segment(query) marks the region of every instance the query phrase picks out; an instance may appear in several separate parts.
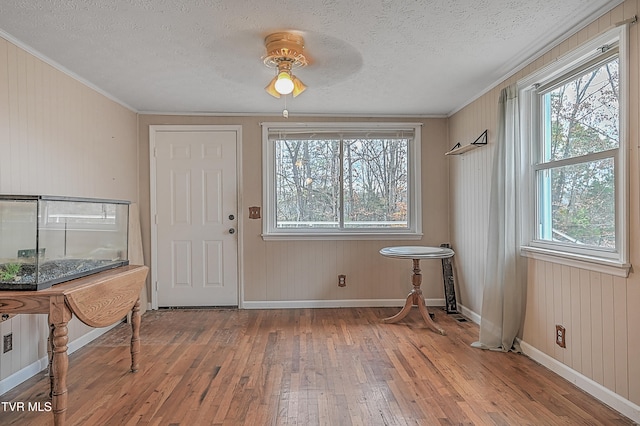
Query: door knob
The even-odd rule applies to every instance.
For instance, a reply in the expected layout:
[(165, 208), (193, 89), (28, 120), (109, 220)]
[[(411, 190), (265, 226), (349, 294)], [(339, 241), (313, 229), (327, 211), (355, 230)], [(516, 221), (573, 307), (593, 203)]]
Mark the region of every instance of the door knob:
[(235, 233), (235, 229), (234, 228), (230, 228), (228, 232), (231, 234), (234, 234)]

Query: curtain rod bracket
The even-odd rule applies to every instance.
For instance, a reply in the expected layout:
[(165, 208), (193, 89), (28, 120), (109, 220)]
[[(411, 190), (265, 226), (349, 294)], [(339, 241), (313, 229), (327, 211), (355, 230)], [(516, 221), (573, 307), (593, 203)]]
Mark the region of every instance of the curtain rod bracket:
[(637, 15), (635, 15), (632, 17), (627, 19), (616, 23), (615, 26), (616, 27), (622, 26), (628, 24), (633, 24), (637, 23), (638, 17), (637, 19)]

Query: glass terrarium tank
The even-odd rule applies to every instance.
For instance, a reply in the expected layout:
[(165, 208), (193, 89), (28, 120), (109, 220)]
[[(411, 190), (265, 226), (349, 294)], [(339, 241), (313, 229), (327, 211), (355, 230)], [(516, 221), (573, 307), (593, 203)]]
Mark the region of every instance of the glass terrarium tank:
[(40, 290), (62, 282), (128, 264), (128, 235), (129, 201), (47, 196), (13, 195), (0, 195), (0, 290)]

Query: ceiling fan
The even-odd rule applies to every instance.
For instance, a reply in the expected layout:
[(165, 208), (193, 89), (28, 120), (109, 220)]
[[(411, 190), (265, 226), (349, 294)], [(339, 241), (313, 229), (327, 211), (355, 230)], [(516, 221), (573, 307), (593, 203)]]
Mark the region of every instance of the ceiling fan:
[(304, 39), (301, 35), (290, 32), (277, 32), (267, 36), (265, 40), (266, 54), (263, 58), (264, 64), (268, 67), (276, 69), (276, 75), (265, 88), (268, 93), (277, 98), (290, 94), (294, 97), (296, 97), (308, 88), (302, 81), (293, 74), (292, 69), (307, 66), (310, 62), (304, 51)]
[[(267, 27), (249, 30), (238, 31), (216, 40), (211, 46), (211, 67), (220, 77), (235, 82), (245, 88), (251, 88), (251, 93), (255, 95), (254, 89), (271, 93), (265, 97), (272, 99), (279, 98), (286, 110), (288, 101), (295, 100), (299, 106), (312, 104), (328, 94), (331, 87), (351, 78), (362, 68), (363, 61), (360, 52), (347, 42), (331, 35), (309, 30)], [(281, 70), (285, 71), (295, 85), (288, 96), (277, 92), (274, 85)], [(314, 96), (308, 97), (309, 88), (313, 88)], [(305, 96), (296, 96), (304, 91), (306, 87)], [(257, 97), (257, 101), (262, 102), (265, 98)]]

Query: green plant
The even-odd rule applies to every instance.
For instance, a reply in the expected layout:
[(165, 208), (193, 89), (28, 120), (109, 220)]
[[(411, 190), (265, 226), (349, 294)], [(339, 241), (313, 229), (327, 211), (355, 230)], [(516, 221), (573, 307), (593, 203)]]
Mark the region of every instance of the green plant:
[(10, 281), (14, 279), (20, 270), (21, 266), (19, 263), (10, 263), (4, 265), (0, 271), (0, 280), (5, 281)]

